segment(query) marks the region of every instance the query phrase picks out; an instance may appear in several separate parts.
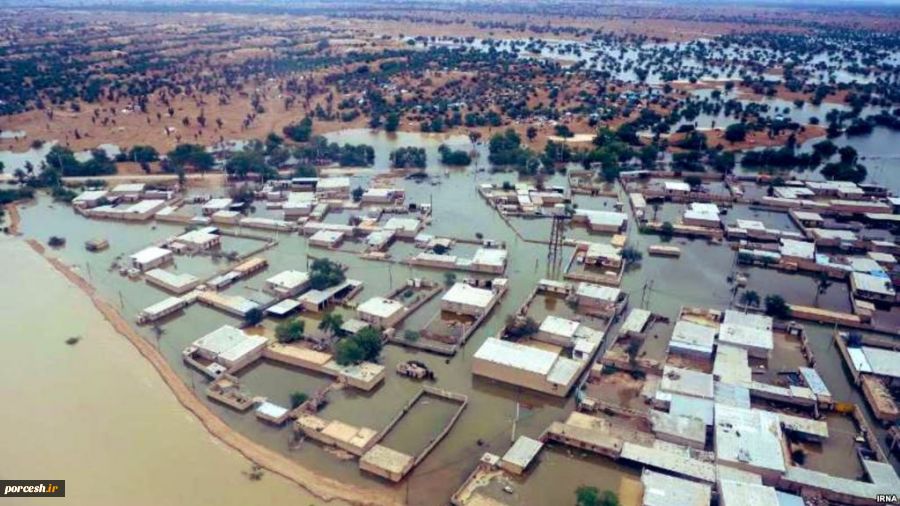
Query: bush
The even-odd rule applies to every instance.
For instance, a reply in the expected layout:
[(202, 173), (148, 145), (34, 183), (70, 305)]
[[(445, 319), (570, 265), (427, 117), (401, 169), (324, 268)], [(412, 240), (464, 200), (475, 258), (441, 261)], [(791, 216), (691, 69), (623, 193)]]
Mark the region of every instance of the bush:
[(790, 308), (782, 296), (778, 295), (769, 295), (765, 297), (764, 305), (765, 303), (765, 313), (770, 316), (777, 319), (788, 319), (790, 316)]
[(297, 341), (303, 338), (305, 327), (305, 322), (300, 319), (294, 319), (281, 322), (276, 326), (275, 335), (279, 342), (284, 343), (289, 343)]
[(292, 393), (290, 396), (291, 409), (295, 409), (300, 406), (307, 401), (309, 397), (306, 393), (297, 391)]

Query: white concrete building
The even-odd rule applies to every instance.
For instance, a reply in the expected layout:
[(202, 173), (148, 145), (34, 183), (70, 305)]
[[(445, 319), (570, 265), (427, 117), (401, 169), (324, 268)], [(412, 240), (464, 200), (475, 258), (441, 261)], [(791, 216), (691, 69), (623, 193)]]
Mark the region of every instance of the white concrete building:
[(384, 224), (383, 229), (395, 232), (398, 237), (413, 239), (422, 230), (423, 226), (422, 221), (416, 218), (400, 217), (392, 217)]
[(720, 343), (745, 349), (750, 356), (764, 359), (768, 359), (774, 347), (773, 319), (768, 316), (732, 310), (726, 310), (719, 330), (718, 339)]
[(220, 364), (233, 372), (238, 370), (260, 358), (267, 343), (267, 338), (260, 336), (248, 335), (239, 329), (226, 325), (196, 340), (186, 352), (192, 348), (197, 354), (206, 359)]
[(641, 482), (643, 486), (643, 493), (642, 506), (709, 506), (712, 495), (712, 488), (708, 485), (660, 473), (644, 468), (641, 477)]
[(487, 289), (474, 287), (466, 283), (457, 282), (445, 293), (441, 300), (441, 309), (445, 311), (472, 316), (477, 318), (486, 312), (490, 307), (494, 299), (497, 295), (494, 291)]
[(263, 290), (278, 297), (293, 297), (301, 293), (309, 287), (310, 280), (307, 272), (292, 270), (286, 270), (267, 279)]
[(381, 297), (373, 297), (360, 304), (356, 309), (358, 318), (363, 321), (375, 327), (384, 329), (393, 327), (405, 316), (407, 309), (401, 302)]
[(150, 246), (134, 254), (129, 257), (131, 266), (142, 271), (146, 271), (165, 264), (173, 260), (174, 256), (170, 250), (154, 246)]
[(781, 424), (778, 414), (757, 409), (748, 409), (718, 404), (716, 408), (715, 449), (717, 463), (726, 464), (747, 471), (761, 474), (765, 482), (771, 483), (786, 470), (785, 456), (786, 444), (782, 433)]
[(203, 215), (207, 216), (211, 216), (216, 213), (220, 211), (227, 211), (230, 207), (233, 201), (229, 198), (214, 198), (206, 202), (202, 207), (202, 211)]
[(683, 217), (683, 224), (702, 227), (721, 228), (720, 210), (716, 204), (708, 203), (692, 202), (687, 210), (685, 210)]
[(558, 396), (567, 396), (581, 369), (581, 363), (546, 350), (489, 337), (474, 355), (472, 368), (473, 374), (497, 380), (506, 383), (531, 389)]
[(472, 268), (477, 271), (482, 272), (501, 274), (505, 271), (506, 267), (508, 253), (506, 249), (488, 248), (479, 248), (473, 257), (471, 264)]
[(319, 247), (332, 248), (338, 247), (344, 238), (344, 234), (342, 231), (332, 230), (327, 230), (323, 229), (316, 232), (309, 238), (310, 245)]
[(575, 293), (577, 304), (593, 313), (600, 314), (609, 317), (615, 315), (618, 309), (618, 303), (622, 294), (621, 289), (607, 286), (582, 282), (577, 285)]
[(699, 357), (704, 358), (708, 358), (712, 356), (717, 330), (716, 328), (685, 320), (680, 320), (675, 324), (669, 344), (670, 352)]

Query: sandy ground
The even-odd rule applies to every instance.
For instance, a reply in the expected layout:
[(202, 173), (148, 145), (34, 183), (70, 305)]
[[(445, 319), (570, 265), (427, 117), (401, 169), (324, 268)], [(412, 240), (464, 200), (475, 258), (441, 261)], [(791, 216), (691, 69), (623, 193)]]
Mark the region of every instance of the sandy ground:
[[(707, 136), (707, 145), (712, 148), (721, 144), (726, 151), (736, 151), (762, 147), (783, 146), (793, 131), (785, 131), (778, 135), (770, 138), (766, 132), (750, 131), (745, 140), (741, 142), (732, 143), (724, 139), (724, 128), (700, 130)], [(817, 125), (805, 125), (805, 130), (796, 132), (797, 144), (816, 138), (826, 136), (826, 131), (824, 127)], [(684, 137), (684, 134), (674, 134), (669, 137), (670, 144)], [(672, 151), (681, 151), (673, 147)]]
[(126, 338), (152, 365), (180, 403), (197, 418), (211, 435), (237, 451), (251, 461), (268, 470), (296, 483), (323, 500), (342, 499), (358, 505), (398, 505), (403, 503), (402, 489), (397, 488), (389, 496), (381, 491), (376, 491), (344, 483), (306, 468), (282, 455), (253, 441), (230, 427), (213, 413), (180, 379), (163, 357), (150, 343), (137, 334), (115, 307), (102, 299), (91, 285), (59, 260), (45, 255), (43, 246), (33, 240), (27, 240), (28, 244), (38, 253), (44, 256), (53, 267), (87, 295), (97, 309), (119, 334)]

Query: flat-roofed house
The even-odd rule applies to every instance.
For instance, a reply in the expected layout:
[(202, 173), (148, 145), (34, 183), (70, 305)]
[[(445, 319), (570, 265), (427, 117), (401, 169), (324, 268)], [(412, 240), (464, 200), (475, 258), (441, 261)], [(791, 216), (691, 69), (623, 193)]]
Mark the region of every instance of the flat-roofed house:
[(183, 247), (192, 252), (197, 252), (209, 250), (217, 247), (221, 245), (221, 236), (210, 232), (204, 229), (190, 231), (175, 238), (172, 242), (175, 245), (183, 245)]
[(382, 251), (388, 248), (391, 244), (396, 236), (396, 232), (392, 230), (386, 230), (382, 229), (371, 232), (365, 239), (367, 248), (374, 251)]
[(72, 201), (73, 207), (84, 209), (92, 208), (101, 205), (104, 201), (108, 200), (108, 192), (105, 190), (87, 190), (75, 197)]
[(486, 312), (490, 307), (496, 295), (492, 290), (474, 287), (466, 283), (457, 282), (445, 293), (441, 300), (441, 309), (445, 311), (472, 316), (477, 318)]
[(349, 196), (351, 183), (349, 177), (340, 176), (342, 177), (334, 177), (322, 178), (318, 180), (315, 190), (316, 194), (323, 198), (344, 198)]
[(621, 290), (617, 288), (582, 282), (577, 285), (575, 293), (576, 299), (578, 306), (583, 307), (595, 314), (601, 314), (608, 317), (614, 316), (618, 310), (618, 304), (622, 294)]
[(398, 237), (412, 239), (422, 230), (423, 226), (422, 222), (418, 218), (396, 217), (392, 217), (384, 224), (383, 228), (394, 232)]
[(710, 485), (672, 476), (654, 471), (648, 468), (644, 468), (641, 477), (641, 482), (643, 486), (643, 497), (641, 506), (710, 506), (712, 492)]
[(131, 266), (142, 271), (146, 271), (165, 264), (173, 260), (174, 256), (170, 250), (155, 246), (151, 246), (140, 251), (134, 254), (129, 257)]
[(535, 339), (547, 342), (561, 346), (570, 346), (575, 339), (576, 332), (581, 324), (578, 322), (559, 317), (552, 315), (548, 315), (541, 323), (538, 332), (535, 336)]
[(286, 270), (267, 279), (263, 290), (278, 297), (293, 297), (301, 293), (309, 287), (310, 279), (308, 273), (295, 270)]
[(577, 209), (573, 217), (573, 222), (580, 223), (586, 223), (589, 230), (596, 232), (609, 233), (618, 233), (626, 229), (627, 223), (627, 215), (623, 213), (610, 211), (604, 211), (581, 209)]
[(524, 436), (520, 436), (509, 450), (504, 454), (499, 463), (500, 467), (514, 474), (520, 475), (523, 474), (529, 465), (535, 458), (541, 450), (543, 446), (543, 442)]
[(506, 249), (490, 248), (479, 248), (476, 252), (471, 262), (471, 267), (474, 271), (501, 274), (505, 271), (506, 267), (508, 253)]
[(704, 358), (708, 358), (712, 356), (717, 330), (716, 328), (685, 320), (679, 320), (674, 326), (672, 335), (669, 344), (670, 352), (699, 357)]
[(718, 337), (719, 343), (741, 348), (746, 350), (749, 356), (764, 359), (768, 359), (774, 347), (774, 341), (773, 328), (774, 322), (772, 318), (768, 316), (732, 310), (726, 310), (719, 331)]
[(334, 248), (340, 245), (344, 238), (344, 234), (342, 231), (321, 229), (315, 232), (309, 239), (310, 245), (319, 247)]
[(220, 211), (228, 211), (233, 201), (231, 198), (213, 198), (203, 204), (202, 209), (203, 216), (211, 216)]
[(567, 395), (575, 381), (581, 368), (581, 363), (547, 350), (494, 338), (488, 338), (474, 355), (472, 367), (473, 374), (497, 380), (506, 383), (562, 397)]
[(666, 195), (675, 196), (687, 196), (691, 191), (691, 187), (687, 182), (681, 181), (664, 181), (664, 188)]
[(858, 298), (885, 302), (892, 303), (896, 302), (896, 292), (891, 281), (890, 277), (876, 275), (860, 272), (851, 272), (850, 282), (853, 295)]
[(387, 204), (399, 200), (403, 200), (405, 193), (403, 189), (393, 188), (370, 188), (364, 192), (360, 200), (365, 203)]
[(109, 191), (110, 195), (115, 197), (124, 201), (136, 201), (141, 199), (145, 190), (145, 184), (141, 183), (124, 183), (115, 186)]
[(196, 353), (205, 359), (216, 362), (226, 367), (229, 371), (234, 372), (262, 357), (263, 350), (267, 343), (267, 339), (262, 336), (248, 335), (241, 330), (231, 326), (226, 325), (196, 340), (192, 345)]
[(715, 416), (715, 444), (716, 462), (762, 475), (764, 483), (774, 483), (786, 470), (785, 456), (786, 452), (786, 444), (782, 431), (779, 414), (753, 408), (749, 409), (717, 404)]
[(716, 204), (708, 203), (692, 202), (689, 207), (683, 214), (683, 224), (702, 227), (721, 228), (720, 210)]
[(393, 327), (405, 316), (407, 309), (401, 302), (383, 297), (373, 297), (360, 304), (356, 309), (358, 318), (363, 321), (377, 328), (389, 328)]
[(149, 283), (160, 287), (170, 292), (177, 294), (182, 294), (191, 290), (195, 287), (200, 284), (200, 279), (188, 273), (174, 273), (161, 269), (151, 269), (145, 273), (145, 280)]

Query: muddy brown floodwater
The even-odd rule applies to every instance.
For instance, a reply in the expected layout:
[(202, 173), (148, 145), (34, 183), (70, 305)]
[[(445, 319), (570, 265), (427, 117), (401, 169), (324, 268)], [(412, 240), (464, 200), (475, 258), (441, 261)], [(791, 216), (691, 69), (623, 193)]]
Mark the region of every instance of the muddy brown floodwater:
[[(146, 360), (111, 327), (80, 290), (67, 281), (22, 241), (0, 236), (0, 255), (4, 260), (4, 271), (0, 278), (0, 320), (5, 324), (0, 346), (0, 395), (10, 403), (0, 418), (0, 431), (4, 436), (0, 451), (0, 476), (10, 479), (66, 479), (68, 496), (59, 504), (92, 506), (145, 505), (167, 505), (326, 504), (294, 484), (269, 472), (256, 482), (248, 478), (252, 463), (208, 435), (198, 421), (184, 410)], [(39, 504), (33, 499), (6, 499), (9, 505)], [(76, 345), (65, 344), (69, 337), (81, 337)]]

